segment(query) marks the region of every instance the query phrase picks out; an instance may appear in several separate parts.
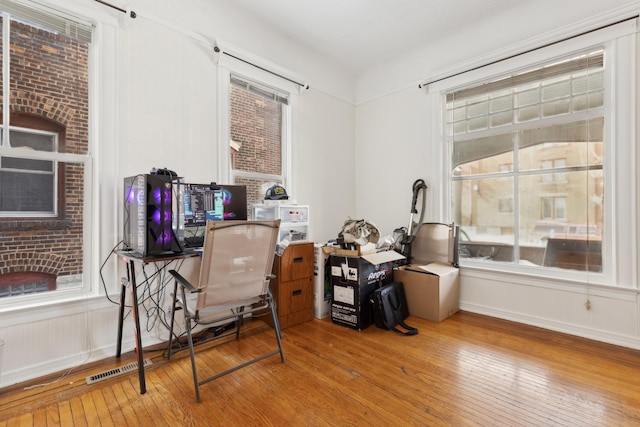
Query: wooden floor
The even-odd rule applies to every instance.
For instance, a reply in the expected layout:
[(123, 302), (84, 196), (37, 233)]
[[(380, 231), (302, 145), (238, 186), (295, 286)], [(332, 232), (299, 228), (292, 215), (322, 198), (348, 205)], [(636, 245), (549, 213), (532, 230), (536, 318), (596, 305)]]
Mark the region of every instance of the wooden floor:
[[(0, 391), (0, 426), (191, 426), (233, 425), (254, 426), (553, 426), (640, 426), (640, 352), (595, 342), (479, 315), (461, 312), (438, 324), (411, 317), (406, 322), (421, 329), (417, 336), (401, 336), (372, 326), (360, 333), (324, 320), (314, 320), (282, 331), (286, 364), (276, 356), (237, 371), (201, 387), (202, 403), (195, 403), (188, 353), (183, 351), (168, 363), (160, 351), (152, 349), (144, 355), (154, 362), (147, 370), (147, 393), (140, 396), (137, 370), (88, 386), (84, 377), (135, 361), (135, 354), (129, 354), (120, 361), (113, 359), (76, 369), (68, 378), (52, 385), (24, 390), (25, 384)], [(200, 361), (219, 368), (238, 361), (255, 350), (276, 343), (272, 330), (260, 321), (253, 321), (243, 339), (211, 346), (201, 353)]]

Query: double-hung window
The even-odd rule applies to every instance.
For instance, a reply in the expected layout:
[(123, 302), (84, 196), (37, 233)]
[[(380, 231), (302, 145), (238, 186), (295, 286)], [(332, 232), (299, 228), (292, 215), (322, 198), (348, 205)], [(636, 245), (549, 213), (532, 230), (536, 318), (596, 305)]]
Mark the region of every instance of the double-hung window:
[(227, 59), (225, 65), (218, 68), (219, 78), (219, 142), (220, 146), (219, 176), (220, 182), (246, 186), (248, 205), (261, 202), (264, 198), (266, 189), (273, 184), (280, 184), (290, 192), (291, 146), (291, 117), (292, 105), (295, 101), (294, 92), (298, 88), (287, 81), (232, 59)]
[(634, 152), (632, 116), (626, 111), (618, 111), (617, 105), (633, 105), (634, 69), (635, 45), (632, 34), (636, 22), (627, 22), (616, 28), (605, 29), (597, 42), (597, 34), (518, 58), (517, 63), (495, 65), (476, 75), (485, 74), (478, 80), (459, 84), (441, 91), (444, 108), (444, 121), (449, 177), (448, 201), (451, 218), (461, 229), (461, 264), (575, 279), (588, 277), (590, 281), (614, 282), (616, 272), (611, 253), (621, 254), (630, 243), (613, 231), (631, 218), (620, 211), (633, 208), (633, 203), (612, 195), (614, 188), (634, 188), (632, 176), (623, 176), (634, 168), (623, 153)]
[(56, 11), (7, 0), (0, 0), (1, 24), (0, 38), (2, 81), (0, 86), (2, 98), (0, 122), (0, 226), (3, 238), (0, 244), (0, 300), (12, 297), (32, 297), (44, 292), (82, 287), (85, 262), (86, 221), (90, 214), (85, 189), (91, 182), (91, 160), (89, 146), (89, 72), (92, 26)]
[(231, 177), (233, 184), (246, 185), (249, 203), (255, 203), (264, 198), (264, 186), (276, 183), (284, 185), (284, 173), (283, 162), (285, 158), (289, 94), (270, 88), (232, 73), (230, 83), (230, 128), (229, 151)]

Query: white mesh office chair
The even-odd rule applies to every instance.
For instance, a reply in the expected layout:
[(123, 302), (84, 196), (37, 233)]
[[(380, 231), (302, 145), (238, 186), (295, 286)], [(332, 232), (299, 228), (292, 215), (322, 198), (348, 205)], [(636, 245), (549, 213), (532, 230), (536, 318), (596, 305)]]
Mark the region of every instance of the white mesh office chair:
[[(199, 386), (246, 366), (279, 353), (282, 363), (284, 363), (280, 329), (273, 299), (269, 286), (279, 228), (280, 220), (265, 221), (208, 221), (203, 250), (198, 284), (191, 284), (175, 270), (169, 271), (175, 280), (168, 358), (171, 358), (174, 333), (173, 329), (176, 310), (182, 308), (191, 360), (196, 399), (201, 402)], [(191, 331), (194, 326), (199, 324), (204, 325), (235, 320), (235, 335), (238, 340), (243, 315), (268, 308), (273, 320), (278, 348), (218, 374), (202, 379), (198, 379), (193, 339)]]

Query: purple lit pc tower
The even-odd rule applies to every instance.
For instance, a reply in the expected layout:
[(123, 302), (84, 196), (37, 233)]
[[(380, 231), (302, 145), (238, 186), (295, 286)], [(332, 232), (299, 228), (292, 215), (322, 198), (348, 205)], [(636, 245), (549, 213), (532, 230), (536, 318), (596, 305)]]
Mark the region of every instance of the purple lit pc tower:
[(135, 176), (124, 178), (124, 213), (123, 217), (124, 227), (124, 244), (126, 248), (136, 254), (144, 257), (149, 256), (165, 255), (173, 253), (181, 253), (183, 250), (173, 228), (173, 212), (172, 205), (174, 204), (173, 185), (170, 177), (165, 175), (142, 174)]

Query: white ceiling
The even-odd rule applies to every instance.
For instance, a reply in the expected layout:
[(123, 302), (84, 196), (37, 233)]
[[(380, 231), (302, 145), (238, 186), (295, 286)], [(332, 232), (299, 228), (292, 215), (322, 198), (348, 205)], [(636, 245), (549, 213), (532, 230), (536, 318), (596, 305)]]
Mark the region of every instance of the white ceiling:
[(355, 74), (385, 61), (390, 57), (398, 57), (449, 35), (458, 29), (472, 26), (518, 8), (527, 2), (508, 0), (302, 0), (233, 0), (234, 6), (272, 27), (286, 37), (293, 39), (312, 50), (332, 59)]

